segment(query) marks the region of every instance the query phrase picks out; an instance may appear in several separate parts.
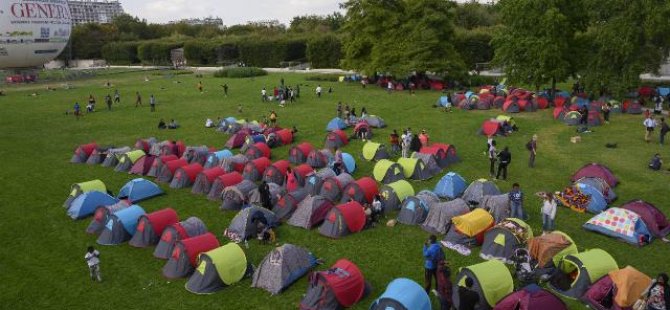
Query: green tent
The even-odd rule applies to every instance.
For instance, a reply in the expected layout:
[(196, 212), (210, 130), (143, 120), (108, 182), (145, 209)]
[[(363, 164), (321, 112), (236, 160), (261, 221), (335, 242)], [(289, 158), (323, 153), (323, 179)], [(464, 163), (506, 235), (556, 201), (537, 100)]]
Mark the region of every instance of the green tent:
[[(457, 277), (457, 285), (464, 287), (466, 278), (470, 278), (474, 281), (473, 290), (479, 294), (481, 300), (486, 300), (487, 304), (492, 308), (504, 297), (513, 292), (514, 288), (513, 280), (509, 271), (505, 264), (496, 260), (492, 260), (486, 262), (462, 268)], [(454, 290), (454, 306), (458, 307), (460, 303), (458, 296), (458, 290)]]
[(397, 162), (402, 167), (405, 178), (409, 178), (415, 180), (424, 180), (429, 179), (433, 175), (428, 171), (424, 162), (419, 158), (399, 158)]
[(400, 207), (403, 202), (407, 197), (415, 195), (415, 192), (411, 184), (405, 180), (400, 180), (395, 182), (385, 185), (380, 189), (379, 193), (381, 197), (385, 211), (395, 210), (400, 208)]
[(134, 150), (123, 154), (119, 159), (119, 163), (123, 163), (127, 160), (128, 160), (132, 163), (134, 163), (140, 158), (146, 155), (144, 151), (142, 150)]
[(513, 118), (509, 116), (505, 115), (498, 115), (496, 118), (497, 121), (501, 123), (507, 121), (510, 125), (514, 126), (515, 124), (515, 122)]
[(100, 180), (92, 180), (88, 181), (74, 184), (71, 187), (71, 191), (69, 195), (64, 204), (64, 208), (69, 208), (71, 203), (80, 195), (84, 193), (94, 191), (98, 191), (106, 193), (107, 191), (105, 184)]
[(389, 157), (384, 147), (381, 143), (377, 143), (369, 141), (363, 146), (362, 153), (365, 160), (369, 161), (385, 159)]
[(592, 249), (587, 251), (575, 254), (568, 255), (564, 257), (559, 266), (559, 270), (568, 276), (576, 271), (576, 275), (570, 286), (560, 286), (560, 284), (551, 282), (549, 287), (561, 295), (570, 298), (579, 298), (587, 291), (589, 287), (599, 279), (611, 272), (619, 269), (617, 263), (611, 255), (603, 250), (599, 249)]
[(215, 292), (238, 282), (243, 278), (247, 271), (248, 265), (246, 255), (240, 246), (234, 243), (230, 243), (199, 255), (198, 260), (198, 266), (193, 274), (189, 279), (185, 286), (188, 291), (198, 294), (207, 294)]
[(403, 169), (400, 165), (392, 161), (386, 159), (382, 159), (375, 164), (373, 171), (373, 175), (376, 181), (381, 182), (386, 184), (391, 183), (404, 178)]
[(554, 256), (552, 260), (553, 260), (554, 266), (559, 266), (560, 261), (566, 256), (569, 255), (573, 255), (578, 253), (577, 245), (576, 244), (570, 236), (560, 231), (555, 231), (551, 232), (554, 233), (562, 235), (569, 241), (570, 241), (571, 245), (562, 250), (555, 255)]

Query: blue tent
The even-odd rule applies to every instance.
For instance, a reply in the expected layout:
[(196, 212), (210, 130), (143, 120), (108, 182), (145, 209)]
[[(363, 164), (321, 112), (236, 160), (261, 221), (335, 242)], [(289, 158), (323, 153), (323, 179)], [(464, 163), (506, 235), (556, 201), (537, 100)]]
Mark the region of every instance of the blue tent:
[(590, 201), (586, 211), (597, 214), (606, 209), (607, 207), (607, 201), (599, 190), (593, 186), (585, 183), (578, 183), (574, 185), (584, 194), (590, 197)]
[(465, 93), (465, 97), (466, 99), (470, 99), (471, 96), (475, 95), (475, 93), (471, 91), (468, 91)]
[(669, 93), (670, 95), (670, 87), (658, 87), (657, 89), (657, 93), (662, 96), (668, 96)]
[(578, 96), (575, 102), (575, 103), (580, 109), (584, 107), (586, 107), (588, 108), (590, 104), (590, 101), (587, 99), (579, 97)]
[(228, 117), (224, 119), (225, 122), (229, 124), (232, 124), (237, 122), (237, 119), (231, 116), (232, 117)]
[(247, 141), (246, 142), (250, 145), (252, 145), (256, 143), (266, 143), (266, 140), (264, 135), (262, 134), (258, 134), (256, 135), (252, 135), (247, 137)]
[(69, 208), (67, 212), (69, 216), (73, 219), (80, 219), (94, 214), (97, 207), (116, 204), (119, 200), (111, 196), (106, 193), (98, 191), (90, 191), (92, 192), (87, 192), (77, 197), (72, 203)]
[(349, 174), (353, 174), (353, 173), (356, 169), (356, 163), (354, 157), (348, 153), (342, 153), (342, 158), (344, 165), (346, 169)]
[(566, 91), (558, 91), (556, 94), (557, 98), (558, 96), (566, 98), (570, 98), (570, 93)]
[[(130, 207), (120, 210), (112, 215), (122, 223), (124, 229), (129, 235), (133, 236), (136, 231), (138, 221), (141, 216), (146, 214), (142, 207), (138, 205), (131, 205)], [(110, 226), (111, 220), (106, 224)]]
[(443, 176), (437, 184), (433, 192), (437, 195), (442, 198), (446, 198), (453, 199), (461, 196), (464, 192), (468, 185), (464, 178), (458, 174), (454, 172), (449, 172)]
[(450, 105), (450, 98), (447, 96), (441, 96), (438, 100), (437, 105), (443, 107), (448, 107), (446, 106)]
[(412, 310), (431, 310), (431, 302), (429, 297), (422, 286), (411, 280), (404, 278), (398, 278), (389, 283), (386, 290), (370, 307), (371, 310), (401, 309)]
[(123, 186), (119, 192), (116, 198), (122, 199), (127, 198), (133, 203), (134, 203), (161, 195), (164, 193), (156, 184), (148, 180), (141, 178), (137, 178), (130, 181)]
[(127, 208), (117, 211), (111, 215), (107, 221), (103, 230), (97, 240), (97, 243), (103, 245), (117, 245), (122, 243), (131, 239), (136, 232), (138, 224), (139, 218), (145, 214), (145, 211), (138, 205), (132, 205)]
[(582, 226), (586, 229), (593, 231), (612, 237), (619, 239), (632, 244), (642, 246), (650, 243), (652, 239), (652, 235), (642, 218), (636, 213), (630, 210), (619, 208), (611, 208), (595, 216)]
[(347, 127), (346, 123), (341, 119), (339, 117), (335, 117), (337, 118), (334, 118), (327, 124), (326, 129), (328, 131), (333, 131), (337, 130), (346, 129)]
[(218, 162), (225, 158), (232, 157), (233, 153), (229, 150), (228, 149), (224, 149), (210, 154), (207, 159), (205, 166), (212, 167), (210, 166), (216, 165), (215, 161)]

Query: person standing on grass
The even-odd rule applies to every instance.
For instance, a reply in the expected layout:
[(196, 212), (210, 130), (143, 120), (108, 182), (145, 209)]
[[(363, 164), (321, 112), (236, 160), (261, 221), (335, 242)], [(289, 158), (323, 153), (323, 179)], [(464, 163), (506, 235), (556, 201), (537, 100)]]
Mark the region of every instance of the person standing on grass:
[(495, 164), (497, 160), (497, 158), (496, 141), (492, 140), (489, 144), (488, 152), (488, 156), (490, 163), (490, 177), (494, 177), (495, 175)]
[(316, 91), (316, 94), (318, 98), (320, 98), (322, 93), (322, 89), (321, 85), (318, 85), (315, 91)]
[(445, 260), (441, 260), (443, 261), (438, 262), (437, 273), (437, 291), (440, 303), (440, 310), (451, 310), (453, 302), (452, 297), (452, 284), (450, 276), (451, 274), (450, 268)]
[(423, 247), (424, 267), (424, 288), (427, 294), (431, 291), (432, 283), (432, 279), (434, 278), (436, 283), (436, 287), (438, 286), (437, 269), (439, 261), (444, 260), (444, 253), (438, 243), (435, 235), (431, 235), (428, 240), (424, 243)]
[(135, 107), (141, 106), (142, 104), (142, 100), (141, 96), (139, 92), (136, 92), (136, 100)]
[(119, 89), (116, 89), (114, 95), (114, 103), (115, 103), (119, 104), (120, 102), (120, 94), (118, 90)]
[(268, 101), (267, 92), (266, 88), (264, 86), (261, 91), (261, 96), (262, 102), (266, 102)]
[(151, 94), (150, 97), (150, 104), (151, 112), (155, 112), (156, 99), (155, 98), (153, 94)]
[(396, 153), (400, 152), (400, 138), (398, 134), (396, 129), (395, 128), (391, 134), (390, 134), (389, 138), (389, 142), (391, 146), (391, 150), (393, 154), (398, 154)]
[(73, 109), (74, 111), (74, 115), (78, 121), (81, 114), (81, 110), (80, 106), (78, 102), (75, 102)]
[(228, 93), (228, 88), (229, 88), (227, 84), (228, 83), (224, 83), (222, 86), (224, 92), (224, 96), (227, 97)]
[(665, 136), (669, 131), (670, 133), (670, 126), (666, 123), (665, 118), (661, 118), (660, 129), (660, 136), (659, 134), (660, 144), (664, 146), (664, 142)]
[(391, 94), (393, 90), (393, 83), (389, 80), (387, 84), (387, 90), (389, 94)]
[(202, 81), (199, 81), (197, 85), (197, 87), (199, 91), (202, 95), (204, 88), (204, 87), (202, 83)]
[(427, 133), (426, 129), (422, 129), (422, 130), (418, 138), (421, 144), (421, 147), (428, 147), (429, 145), (429, 136)]
[(652, 115), (648, 115), (646, 119), (644, 120), (643, 124), (645, 128), (645, 142), (649, 143), (654, 130), (656, 126), (656, 122)]
[(606, 124), (609, 124), (609, 117), (611, 110), (611, 102), (610, 104), (609, 102), (602, 106), (602, 111), (604, 120)]
[(535, 164), (536, 153), (537, 145), (537, 136), (538, 135), (534, 134), (531, 139), (526, 145), (527, 150), (528, 148), (529, 154), (529, 166), (530, 168), (534, 168)]
[(507, 168), (510, 163), (511, 163), (512, 157), (508, 147), (505, 147), (502, 152), (501, 151), (498, 155), (499, 163), (497, 172), (496, 179), (499, 179), (502, 173), (503, 180), (506, 180), (507, 176)]
[(111, 111), (112, 109), (112, 99), (110, 95), (108, 93), (105, 97), (105, 101), (107, 106), (108, 106), (108, 110)]
[(524, 196), (519, 184), (514, 182), (512, 189), (508, 195), (510, 201), (511, 207), (511, 213), (510, 217), (525, 220), (525, 216), (523, 206), (523, 200)]
[(99, 258), (100, 254), (97, 250), (95, 250), (93, 246), (89, 246), (86, 253), (84, 258), (88, 266), (90, 275), (92, 281), (102, 282), (101, 274), (100, 269), (100, 265), (99, 267), (100, 262)]
[(552, 193), (543, 193), (543, 204), (541, 209), (542, 213), (543, 235), (550, 232), (554, 231), (555, 218), (557, 210), (557, 206)]
[(277, 119), (277, 115), (275, 111), (274, 110), (270, 113), (269, 117), (270, 123), (272, 127), (276, 127)]

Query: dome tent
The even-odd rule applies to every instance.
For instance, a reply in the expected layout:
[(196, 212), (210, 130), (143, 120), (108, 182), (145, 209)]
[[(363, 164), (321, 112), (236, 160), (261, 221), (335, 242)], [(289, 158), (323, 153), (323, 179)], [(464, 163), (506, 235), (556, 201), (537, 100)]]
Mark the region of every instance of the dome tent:
[(204, 234), (189, 238), (180, 240), (176, 242), (173, 250), (168, 260), (162, 269), (163, 276), (169, 279), (173, 279), (186, 277), (195, 271), (198, 256), (202, 253), (218, 248), (220, 245), (214, 234), (208, 232)]
[(492, 310), (532, 310), (536, 309), (551, 310), (568, 310), (567, 305), (559, 298), (550, 292), (534, 284), (532, 284), (508, 295), (498, 302)]
[(255, 182), (261, 180), (264, 174), (266, 169), (271, 165), (271, 161), (266, 157), (261, 157), (250, 161), (245, 164), (243, 175), (245, 180), (249, 180)]
[(134, 203), (142, 201), (164, 194), (164, 193), (157, 184), (143, 178), (136, 178), (126, 183), (119, 191), (117, 198), (122, 199), (127, 199)]
[(618, 310), (631, 309), (636, 302), (647, 290), (653, 283), (650, 277), (630, 266), (628, 266), (622, 269), (611, 271), (605, 276), (601, 278), (588, 289), (580, 299), (592, 308), (598, 310)]
[(104, 183), (100, 180), (92, 180), (90, 181), (82, 182), (71, 185), (70, 193), (63, 205), (67, 210), (71, 205), (72, 201), (84, 193), (92, 191), (107, 192), (107, 189)]
[(359, 232), (364, 228), (366, 221), (366, 216), (363, 208), (361, 204), (355, 201), (339, 205), (331, 209), (319, 229), (319, 233), (325, 236), (333, 238), (340, 238), (347, 235)]
[(485, 233), (484, 240), (481, 248), (480, 257), (487, 260), (496, 259), (509, 264), (513, 263), (513, 257), (517, 249), (525, 246), (528, 240), (533, 237), (532, 228), (522, 220), (514, 218), (509, 218), (501, 222)]
[(270, 227), (274, 227), (279, 224), (277, 219), (273, 212), (264, 208), (256, 206), (252, 206), (241, 210), (237, 213), (226, 230), (224, 232), (224, 236), (235, 242), (239, 242), (256, 237), (257, 231), (257, 223), (260, 222)]
[(330, 163), (334, 161), (334, 155), (330, 150), (326, 149), (319, 150), (313, 149), (308, 155), (306, 163), (314, 168), (322, 168), (327, 167)]
[(156, 158), (156, 156), (147, 154), (139, 159), (134, 163), (132, 167), (129, 171), (129, 174), (133, 174), (143, 176), (141, 175), (146, 175), (150, 170)]
[(382, 183), (386, 184), (394, 182), (400, 180), (404, 179), (404, 171), (403, 167), (396, 163), (386, 159), (382, 159), (377, 162), (374, 167), (373, 174), (375, 180)]
[(328, 149), (334, 149), (342, 147), (348, 144), (348, 140), (346, 132), (345, 132), (341, 130), (330, 131), (326, 136), (325, 141), (325, 145), (324, 147)]
[(309, 154), (311, 152), (315, 149), (313, 147), (309, 142), (304, 142), (289, 148), (289, 155), (288, 159), (291, 163), (296, 164), (302, 164), (306, 162)]
[(309, 278), (309, 284), (306, 292), (299, 306), (299, 310), (324, 309), (340, 309), (344, 307), (351, 307), (366, 296), (369, 286), (366, 282), (360, 269), (353, 263), (345, 259), (339, 259), (332, 267), (327, 270), (312, 273)]
[(352, 176), (346, 173), (342, 173), (336, 176), (330, 177), (324, 180), (320, 190), (319, 195), (333, 202), (338, 201), (341, 199), (343, 191), (347, 186), (355, 181)]
[(142, 248), (154, 245), (158, 243), (163, 232), (168, 226), (179, 222), (179, 218), (176, 211), (170, 208), (166, 208), (151, 213), (140, 216), (137, 227), (137, 231), (129, 242), (131, 246)]
[(633, 200), (635, 201), (630, 201), (621, 206), (620, 208), (633, 211), (640, 216), (645, 223), (650, 232), (657, 238), (662, 238), (666, 236), (670, 233), (670, 222), (666, 216), (657, 208), (651, 203), (641, 200)]
[(285, 221), (289, 219), (298, 206), (300, 202), (306, 198), (307, 194), (306, 190), (302, 189), (297, 190), (289, 193), (284, 194), (274, 205), (272, 210), (276, 215), (280, 221)]
[(86, 162), (88, 158), (93, 152), (97, 147), (97, 143), (93, 142), (92, 143), (81, 145), (77, 147), (70, 161), (72, 163), (86, 163)]
[(389, 155), (384, 145), (380, 143), (376, 143), (369, 140), (363, 147), (362, 152), (363, 158), (368, 161), (377, 161), (383, 159), (388, 159)]
[[(267, 183), (268, 185), (270, 196), (270, 205), (272, 206), (276, 205), (280, 198), (286, 194), (285, 188), (277, 184), (273, 183)], [(256, 187), (248, 194), (247, 203), (249, 205), (253, 205), (262, 206), (262, 201), (260, 191), (260, 187)], [(244, 207), (244, 204), (241, 206)]]
[(479, 179), (470, 184), (464, 192), (462, 198), (467, 202), (472, 205), (478, 205), (483, 197), (489, 195), (489, 196), (502, 194), (494, 182), (483, 179)]
[(416, 180), (426, 180), (432, 177), (435, 171), (430, 171), (426, 165), (421, 159), (417, 158), (399, 158), (397, 162), (403, 168), (404, 176), (409, 179)]
[(372, 203), (373, 199), (378, 193), (378, 187), (376, 182), (372, 178), (368, 177), (363, 177), (351, 183), (346, 186), (343, 191), (342, 194), (341, 202), (345, 203), (349, 201), (350, 199), (358, 202), (362, 204), (368, 203)]
[(458, 198), (451, 201), (445, 202), (440, 202), (432, 204), (424, 222), (421, 226), (423, 230), (433, 234), (446, 234), (450, 227), (453, 218), (470, 212), (470, 210), (467, 204), (463, 199)]
[(123, 154), (119, 156), (119, 162), (116, 166), (114, 170), (118, 172), (128, 172), (138, 160), (146, 155), (143, 150), (134, 150)]
[(475, 308), (477, 310), (486, 310), (491, 309), (502, 299), (514, 290), (513, 280), (507, 267), (501, 262), (493, 260), (462, 268), (461, 268), (455, 279), (452, 296), (453, 304), (456, 308), (460, 306), (460, 300), (458, 292), (460, 287), (465, 287), (466, 277), (473, 280), (472, 290), (478, 294), (480, 301)]
[(207, 169), (219, 166), (221, 162), (224, 158), (232, 157), (233, 153), (229, 150), (227, 149), (224, 149), (211, 153), (208, 155), (203, 168)]
[(163, 169), (164, 166), (167, 162), (179, 159), (176, 155), (163, 155), (155, 158), (149, 170), (146, 174), (147, 176), (156, 177), (157, 177), (159, 172)]
[(306, 178), (304, 187), (310, 195), (318, 195), (322, 187), (323, 183), (327, 178), (334, 177), (336, 173), (332, 169), (328, 168), (324, 168), (314, 173), (311, 174)]
[(223, 198), (221, 195), (226, 187), (233, 186), (238, 184), (244, 180), (243, 176), (238, 172), (235, 171), (218, 176), (215, 180), (207, 194), (207, 198), (210, 200), (219, 201)]
[(293, 283), (306, 274), (309, 270), (317, 265), (317, 259), (312, 253), (301, 247), (290, 244), (285, 244), (273, 249), (261, 262), (254, 272), (252, 280), (252, 287), (265, 289), (273, 295), (279, 294)]
[(225, 170), (222, 168), (217, 166), (206, 169), (199, 173), (194, 182), (191, 192), (194, 194), (208, 194), (211, 189), (213, 184), (218, 177), (225, 174)]
[(193, 163), (188, 165), (181, 167), (177, 169), (171, 182), (169, 187), (177, 189), (188, 187), (193, 185), (195, 181), (197, 176), (203, 171), (203, 166), (198, 163)]
[[(560, 275), (553, 276), (548, 286), (553, 290), (560, 295), (570, 298), (579, 298), (586, 292), (588, 288), (600, 278), (610, 272), (618, 269), (617, 263), (611, 255), (603, 250), (599, 249), (592, 249), (587, 251), (575, 254), (568, 255), (564, 257), (559, 264), (557, 270), (560, 271)], [(576, 276), (573, 281), (567, 280), (565, 284), (560, 280), (566, 277), (570, 278), (570, 274), (576, 271)]]
[(188, 165), (187, 159), (179, 159), (167, 162), (158, 173), (156, 179), (157, 182), (167, 183), (171, 182), (177, 169)]
[(257, 188), (257, 186), (254, 182), (247, 180), (243, 180), (243, 181), (235, 185), (227, 187), (224, 189), (221, 195), (222, 203), (220, 209), (223, 210), (240, 210), (251, 195), (251, 192)]
[(433, 192), (438, 196), (442, 198), (454, 199), (461, 196), (468, 186), (468, 185), (464, 178), (458, 174), (454, 172), (449, 172), (443, 176), (437, 184)]
[(120, 201), (118, 199), (111, 196), (104, 192), (96, 191), (90, 191), (80, 195), (75, 199), (73, 201), (67, 211), (68, 215), (73, 219), (81, 219), (93, 215), (98, 207), (108, 205), (112, 205)]
[(382, 186), (379, 193), (384, 211), (387, 212), (399, 209), (404, 200), (409, 196), (414, 196), (414, 189), (410, 183), (404, 180), (400, 180), (383, 186)]
[(397, 219), (399, 223), (410, 225), (418, 225), (424, 222), (429, 212), (431, 205), (440, 202), (439, 197), (432, 192), (424, 190), (420, 192), (415, 196), (409, 196), (405, 198), (400, 209)]
[(331, 201), (321, 196), (312, 196), (310, 195), (300, 202), (292, 215), (288, 221), (289, 225), (310, 229), (322, 223), (326, 216), (334, 206)]
[(120, 156), (132, 150), (130, 147), (124, 146), (126, 147), (122, 147), (110, 149), (107, 150), (107, 155), (101, 165), (104, 167), (114, 167), (118, 165), (119, 159)]
[(177, 241), (193, 237), (204, 234), (208, 232), (207, 228), (202, 220), (196, 217), (190, 217), (187, 219), (170, 225), (165, 228), (153, 253), (154, 257), (161, 259), (168, 259), (172, 253), (174, 246)]
[(266, 168), (263, 174), (263, 180), (269, 183), (274, 183), (280, 185), (284, 185), (284, 182), (287, 176), (287, 171), (290, 166), (290, 162), (286, 160), (278, 160), (271, 165)]
[(100, 234), (97, 240), (97, 243), (103, 245), (117, 245), (131, 239), (136, 232), (137, 223), (140, 217), (146, 213), (139, 205), (133, 205), (129, 207), (118, 211), (110, 215), (109, 219), (105, 225), (105, 227)]
[(105, 227), (105, 225), (108, 221), (111, 215), (112, 214), (120, 210), (127, 208), (131, 205), (127, 200), (121, 200), (115, 204), (104, 206), (98, 206), (94, 213), (93, 218), (89, 224), (86, 229), (86, 233), (90, 234), (99, 235)]
[(646, 245), (652, 241), (652, 236), (641, 217), (634, 212), (626, 209), (618, 208), (610, 208), (598, 214), (592, 218), (583, 225), (585, 229), (603, 234), (607, 236), (613, 237), (634, 245), (641, 246)]
[(584, 166), (577, 171), (571, 178), (571, 182), (576, 182), (580, 179), (586, 177), (596, 177), (601, 179), (607, 182), (610, 187), (614, 187), (619, 183), (618, 179), (614, 175), (609, 168), (601, 164), (595, 163), (591, 163)]
[(389, 309), (404, 310), (431, 310), (431, 303), (430, 298), (422, 286), (412, 280), (404, 278), (398, 278), (389, 283), (383, 294), (373, 302), (369, 309), (372, 310), (385, 310)]
[(187, 291), (197, 294), (209, 294), (213, 293), (238, 282), (249, 272), (250, 265), (247, 261), (246, 255), (240, 246), (234, 243), (229, 243), (225, 245), (209, 251), (202, 253), (198, 256), (198, 266), (185, 285)]

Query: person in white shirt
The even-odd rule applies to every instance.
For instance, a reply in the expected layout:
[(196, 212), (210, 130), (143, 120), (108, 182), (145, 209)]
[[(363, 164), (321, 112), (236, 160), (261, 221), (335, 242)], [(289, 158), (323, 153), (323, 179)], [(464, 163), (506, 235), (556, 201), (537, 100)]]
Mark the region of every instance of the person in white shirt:
[(389, 80), (387, 84), (387, 88), (389, 95), (393, 90), (393, 83), (390, 81)]
[(205, 123), (205, 127), (208, 128), (210, 128), (214, 126), (214, 122), (209, 118), (207, 118)]
[(317, 98), (318, 96), (320, 99), (322, 91), (322, 88), (319, 84), (316, 89)]
[(99, 266), (100, 262), (99, 257), (100, 253), (91, 246), (89, 246), (85, 255), (85, 259), (89, 268), (90, 276), (92, 281), (96, 281), (100, 282), (102, 281), (101, 277), (100, 268)]
[(543, 199), (542, 211), (543, 233), (545, 234), (554, 230), (554, 226), (556, 213), (557, 209), (557, 205), (552, 193), (545, 193)]
[(263, 102), (267, 102), (268, 100), (266, 88), (263, 88), (261, 91), (262, 99), (261, 97), (262, 101)]
[(409, 158), (410, 154), (410, 148), (412, 137), (412, 133), (408, 130), (407, 129), (401, 137), (401, 141), (402, 157), (405, 158)]
[(495, 176), (495, 164), (497, 160), (497, 156), (496, 143), (493, 139), (488, 145), (489, 145), (488, 152), (488, 156), (490, 163), (490, 176), (493, 177)]
[(643, 125), (644, 125), (646, 130), (645, 133), (645, 140), (648, 144), (650, 142), (651, 136), (656, 126), (656, 122), (652, 115), (650, 115), (644, 120)]

